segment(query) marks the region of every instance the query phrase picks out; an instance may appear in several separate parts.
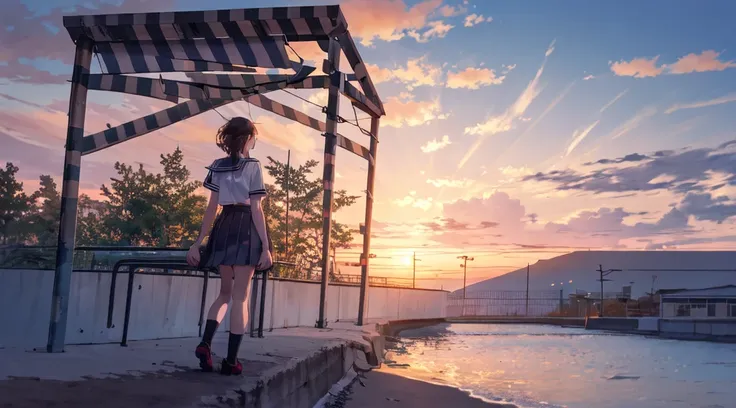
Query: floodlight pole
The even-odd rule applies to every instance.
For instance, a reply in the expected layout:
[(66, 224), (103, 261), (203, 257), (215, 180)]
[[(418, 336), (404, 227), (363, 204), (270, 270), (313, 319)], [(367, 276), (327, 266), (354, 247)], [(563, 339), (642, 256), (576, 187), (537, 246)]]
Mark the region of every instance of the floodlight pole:
[(329, 41), (328, 57), (323, 67), (323, 71), (330, 76), (330, 84), (328, 90), (328, 100), (326, 116), (325, 141), (323, 171), (323, 220), (322, 253), (322, 271), (320, 293), (319, 317), (315, 327), (326, 328), (325, 306), (329, 279), (329, 261), (331, 238), (331, 226), (334, 195), (335, 159), (337, 143), (337, 127), (339, 111), (339, 103), (340, 91), (344, 86), (344, 76), (340, 73), (339, 68), (341, 47), (336, 38), (332, 37)]
[(87, 88), (93, 48), (93, 41), (85, 37), (77, 38), (71, 85), (68, 120), (61, 200), (59, 231), (57, 246), (47, 348), (47, 352), (63, 352), (66, 333), (75, 241), (79, 188), (82, 148), (86, 110)]

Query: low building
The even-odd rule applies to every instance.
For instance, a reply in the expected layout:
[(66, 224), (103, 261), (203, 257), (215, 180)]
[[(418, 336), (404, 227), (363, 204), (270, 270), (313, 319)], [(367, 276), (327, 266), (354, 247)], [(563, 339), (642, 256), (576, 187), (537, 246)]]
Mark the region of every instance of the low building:
[(711, 318), (721, 319), (726, 318), (732, 318), (736, 319), (736, 285), (728, 285), (701, 289), (666, 291), (660, 291), (661, 300), (660, 317), (668, 319), (677, 318), (702, 318), (706, 319)]

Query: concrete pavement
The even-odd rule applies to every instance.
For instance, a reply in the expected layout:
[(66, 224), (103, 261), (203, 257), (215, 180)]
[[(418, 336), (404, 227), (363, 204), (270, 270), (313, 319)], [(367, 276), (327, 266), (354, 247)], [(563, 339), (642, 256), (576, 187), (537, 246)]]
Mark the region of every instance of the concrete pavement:
[[(382, 341), (375, 324), (359, 327), (349, 323), (333, 323), (329, 329), (302, 328), (280, 329), (265, 333), (265, 338), (244, 338), (239, 357), (243, 361), (245, 372), (241, 377), (224, 377), (216, 373), (202, 373), (193, 352), (199, 340), (195, 338), (142, 341), (130, 342), (128, 348), (116, 344), (67, 346), (64, 353), (53, 354), (15, 349), (0, 349), (0, 408), (60, 407), (86, 408), (103, 406), (107, 408), (156, 407), (311, 407), (355, 364), (361, 369), (369, 369), (368, 360), (375, 364), (382, 353)], [(220, 331), (212, 343), (217, 364), (226, 353), (227, 332)]]

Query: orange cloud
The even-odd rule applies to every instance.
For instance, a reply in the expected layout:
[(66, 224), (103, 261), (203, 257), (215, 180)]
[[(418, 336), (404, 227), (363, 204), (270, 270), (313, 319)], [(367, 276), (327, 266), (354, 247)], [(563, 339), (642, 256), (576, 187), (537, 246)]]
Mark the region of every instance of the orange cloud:
[(410, 7), (402, 0), (349, 0), (341, 4), (347, 19), (351, 33), (361, 39), (361, 44), (370, 47), (375, 39), (386, 41), (396, 41), (406, 36), (409, 31), (418, 31), (426, 28), (429, 24), (429, 18), (440, 6), (443, 0), (425, 0)]
[(440, 140), (434, 139), (428, 142), (420, 147), (421, 151), (425, 153), (429, 153), (437, 151), (443, 149), (451, 144), (451, 142), (448, 135), (444, 135)]
[(427, 101), (418, 101), (411, 99), (403, 99), (395, 97), (387, 98), (385, 105), (385, 109), (387, 113), (386, 117), (382, 120), (381, 124), (398, 128), (406, 126), (412, 127), (422, 125), (430, 122), (434, 120), (446, 119), (448, 115), (441, 112), (442, 109), (438, 99)]
[(462, 88), (475, 90), (480, 88), (482, 86), (497, 85), (502, 83), (505, 79), (505, 75), (497, 76), (495, 71), (493, 69), (483, 68), (477, 68), (469, 67), (462, 71), (456, 73), (452, 72), (448, 72), (446, 87), (456, 89)]
[(699, 54), (691, 53), (679, 58), (677, 62), (667, 67), (672, 74), (683, 74), (695, 72), (722, 71), (728, 68), (736, 67), (736, 62), (732, 61), (720, 61), (718, 58), (721, 54), (713, 50), (707, 50)]
[(392, 77), (406, 84), (410, 90), (415, 87), (425, 85), (430, 86), (434, 86), (441, 82), (441, 78), (442, 72), (441, 67), (433, 65), (427, 62), (426, 56), (408, 60), (406, 66), (397, 68), (391, 71)]
[(492, 17), (487, 17), (487, 18), (482, 15), (479, 15), (474, 13), (465, 17), (464, 24), (465, 27), (472, 27), (481, 23), (486, 22), (490, 22), (493, 20)]
[(467, 12), (467, 8), (461, 5), (454, 6), (448, 5), (443, 5), (439, 10), (439, 12), (442, 16), (447, 17), (451, 17), (459, 15), (464, 13)]
[(421, 33), (416, 30), (411, 30), (406, 33), (420, 43), (424, 43), (428, 42), (431, 38), (444, 38), (447, 34), (455, 26), (439, 21), (433, 21), (427, 24), (430, 28)]
[(612, 63), (610, 67), (613, 73), (618, 76), (631, 76), (636, 78), (655, 77), (659, 75), (663, 72), (664, 68), (663, 66), (657, 66), (658, 55), (650, 59), (643, 57), (634, 59), (630, 61), (620, 61)]
[(388, 81), (394, 78), (393, 72), (389, 69), (385, 68), (382, 68), (377, 65), (366, 63), (366, 68), (375, 85), (376, 84)]
[(728, 68), (736, 67), (736, 61), (723, 61), (719, 60), (720, 53), (713, 50), (706, 50), (699, 54), (691, 53), (679, 58), (675, 63), (667, 65), (665, 64), (657, 66), (658, 56), (651, 58), (642, 57), (627, 61), (622, 60), (611, 64), (611, 69), (614, 74), (620, 76), (631, 76), (636, 78), (655, 77), (663, 73), (676, 74), (685, 74), (697, 72), (701, 72), (722, 71)]

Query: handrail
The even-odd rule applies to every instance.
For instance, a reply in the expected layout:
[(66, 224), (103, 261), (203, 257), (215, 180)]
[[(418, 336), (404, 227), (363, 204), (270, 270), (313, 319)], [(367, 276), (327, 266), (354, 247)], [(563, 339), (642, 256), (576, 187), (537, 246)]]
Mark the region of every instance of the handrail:
[[(113, 268), (110, 287), (107, 322), (107, 327), (112, 329), (115, 300), (115, 292), (117, 276), (121, 267), (128, 266), (128, 280), (126, 298), (126, 304), (123, 331), (121, 342), (121, 346), (127, 346), (127, 342), (132, 304), (133, 284), (136, 271), (140, 268), (145, 267), (184, 270), (203, 272), (203, 286), (198, 323), (200, 337), (204, 323), (204, 312), (206, 305), (206, 299), (210, 274), (210, 270), (203, 270), (197, 267), (189, 265), (186, 261), (180, 258), (156, 259), (131, 258), (118, 261)], [(259, 338), (263, 338), (263, 329), (265, 310), (266, 284), (268, 279), (268, 271), (254, 273), (252, 292), (256, 294), (255, 281), (260, 273), (262, 280), (260, 306), (257, 332)], [(256, 320), (251, 318), (251, 337), (255, 337), (253, 326)], [(288, 265), (288, 263), (276, 261), (273, 265)], [(253, 313), (255, 313), (255, 295), (253, 301)]]

